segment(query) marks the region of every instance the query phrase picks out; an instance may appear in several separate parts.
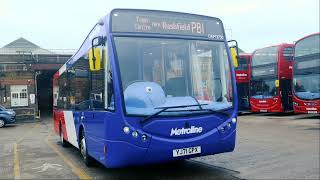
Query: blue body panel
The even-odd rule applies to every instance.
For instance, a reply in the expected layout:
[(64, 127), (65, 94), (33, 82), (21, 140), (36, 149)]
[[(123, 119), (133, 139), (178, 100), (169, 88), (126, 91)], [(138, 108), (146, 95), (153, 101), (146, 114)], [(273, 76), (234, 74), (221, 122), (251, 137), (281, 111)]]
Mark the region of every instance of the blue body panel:
[[(236, 123), (232, 123), (232, 118), (236, 118), (238, 105), (234, 70), (232, 66), (230, 52), (227, 51), (232, 76), (233, 106), (231, 110), (225, 111), (231, 115), (228, 117), (218, 114), (191, 115), (184, 117), (172, 117), (160, 118), (162, 117), (153, 118), (151, 122), (144, 124), (138, 122), (145, 117), (127, 117), (124, 105), (125, 100), (122, 94), (122, 87), (119, 68), (116, 58), (116, 54), (113, 42), (113, 34), (109, 32), (109, 14), (101, 20), (105, 23), (100, 31), (94, 35), (101, 35), (107, 37), (107, 44), (109, 51), (112, 69), (115, 104), (115, 111), (98, 111), (74, 112), (75, 125), (77, 134), (79, 141), (80, 129), (83, 128), (86, 135), (87, 143), (87, 148), (89, 155), (107, 167), (120, 167), (132, 165), (141, 165), (149, 163), (154, 163), (170, 161), (220, 153), (233, 151), (235, 147), (236, 129)], [(169, 135), (172, 128), (181, 128), (185, 126), (186, 122), (191, 126), (198, 126), (203, 127), (203, 132), (196, 134), (190, 134), (173, 137)], [(201, 154), (185, 156), (176, 158), (172, 154), (173, 149), (192, 147), (201, 145)], [(91, 47), (89, 35), (79, 50), (66, 64), (68, 68)], [(158, 34), (149, 34), (142, 37), (165, 37)], [(125, 134), (122, 129), (126, 126), (130, 128), (130, 134)], [(131, 135), (132, 131), (138, 131), (138, 137), (136, 138)], [(141, 138), (142, 133), (148, 137), (144, 142)], [(174, 38), (187, 38), (184, 36), (174, 36)], [(226, 40), (224, 41), (227, 50), (229, 49)], [(86, 118), (82, 120), (79, 118), (82, 114)], [(229, 122), (232, 127), (226, 127)], [(136, 34), (136, 36), (141, 36), (141, 34)]]

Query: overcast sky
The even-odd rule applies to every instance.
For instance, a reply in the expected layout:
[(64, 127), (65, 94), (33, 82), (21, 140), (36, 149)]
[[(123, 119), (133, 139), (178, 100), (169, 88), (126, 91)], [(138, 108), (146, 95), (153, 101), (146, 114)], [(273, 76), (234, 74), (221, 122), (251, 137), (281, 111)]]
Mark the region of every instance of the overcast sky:
[(113, 8), (132, 8), (166, 10), (186, 12), (211, 16), (220, 18), (224, 23), (228, 39), (236, 39), (240, 47), (247, 52), (251, 52), (255, 49), (284, 42), (292, 43), (302, 37), (311, 33), (319, 32), (319, 0), (225, 0), (227, 1), (217, 0), (0, 0), (0, 48), (21, 36), (40, 46), (47, 49), (77, 49), (81, 44), (88, 33), (99, 18), (105, 15)]

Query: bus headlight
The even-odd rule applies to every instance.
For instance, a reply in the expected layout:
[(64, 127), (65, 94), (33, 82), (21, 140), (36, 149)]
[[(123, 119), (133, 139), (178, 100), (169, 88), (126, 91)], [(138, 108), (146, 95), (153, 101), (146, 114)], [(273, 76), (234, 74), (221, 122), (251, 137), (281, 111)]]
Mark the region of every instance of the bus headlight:
[(123, 131), (125, 134), (129, 134), (130, 132), (130, 131), (129, 127), (125, 126), (123, 129)]
[(133, 131), (132, 134), (133, 137), (136, 138), (138, 137), (138, 132), (137, 131)]
[(232, 118), (232, 123), (234, 123), (234, 125), (237, 121), (237, 119), (236, 118)]

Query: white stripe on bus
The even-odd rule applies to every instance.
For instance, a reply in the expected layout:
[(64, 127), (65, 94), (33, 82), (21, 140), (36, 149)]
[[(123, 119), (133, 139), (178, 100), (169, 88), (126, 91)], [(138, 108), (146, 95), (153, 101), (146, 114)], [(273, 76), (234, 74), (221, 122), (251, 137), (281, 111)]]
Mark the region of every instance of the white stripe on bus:
[(78, 148), (79, 148), (77, 138), (76, 130), (74, 122), (73, 112), (71, 111), (64, 111), (65, 125), (66, 125), (67, 135), (69, 143), (73, 145)]
[(64, 64), (59, 70), (59, 76), (61, 76), (66, 70), (66, 64)]

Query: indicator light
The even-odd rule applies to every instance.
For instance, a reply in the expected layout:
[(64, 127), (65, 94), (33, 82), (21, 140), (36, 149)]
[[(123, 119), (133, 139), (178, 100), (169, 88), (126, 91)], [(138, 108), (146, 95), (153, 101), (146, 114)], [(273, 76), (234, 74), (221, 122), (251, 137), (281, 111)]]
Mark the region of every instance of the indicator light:
[(147, 136), (145, 135), (146, 134), (142, 135), (142, 140), (145, 141), (147, 140)]
[(228, 123), (227, 126), (229, 130), (231, 127), (231, 123)]

